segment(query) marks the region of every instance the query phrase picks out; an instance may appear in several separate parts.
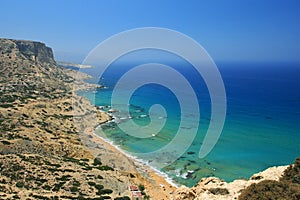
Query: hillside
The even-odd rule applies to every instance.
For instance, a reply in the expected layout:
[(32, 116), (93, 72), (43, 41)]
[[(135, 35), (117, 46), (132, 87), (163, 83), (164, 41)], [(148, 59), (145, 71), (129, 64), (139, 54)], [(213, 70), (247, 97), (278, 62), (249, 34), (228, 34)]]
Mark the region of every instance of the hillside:
[[(39, 42), (13, 40), (9, 39), (0, 39), (0, 164), (0, 199), (97, 199), (121, 197), (130, 195), (128, 184), (140, 184), (146, 181), (136, 172), (134, 163), (121, 154), (108, 147), (105, 143), (101, 144), (92, 133), (91, 127), (95, 127), (99, 124), (109, 120), (108, 116), (100, 112), (85, 99), (76, 95), (73, 90), (98, 87), (94, 85), (83, 83), (80, 78), (75, 81), (74, 76), (78, 74), (71, 70), (65, 70), (56, 66), (51, 49)], [(79, 74), (84, 80), (87, 75)], [(79, 85), (73, 88), (75, 82)]]

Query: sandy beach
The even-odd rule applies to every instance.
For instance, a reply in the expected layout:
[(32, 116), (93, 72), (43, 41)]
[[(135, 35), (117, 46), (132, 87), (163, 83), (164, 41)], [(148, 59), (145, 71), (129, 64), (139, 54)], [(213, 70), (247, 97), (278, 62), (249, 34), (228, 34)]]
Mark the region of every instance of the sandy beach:
[[(164, 177), (147, 165), (142, 163), (127, 155), (119, 149), (104, 139), (95, 134), (95, 128), (87, 128), (84, 133), (93, 143), (98, 144), (98, 148), (105, 149), (106, 153), (101, 155), (101, 159), (105, 162), (107, 162), (112, 165), (119, 169), (120, 173), (128, 174), (129, 179), (128, 186), (133, 185), (137, 185), (141, 184), (145, 186), (146, 195), (150, 195), (151, 199), (159, 200), (166, 199), (170, 199), (170, 195), (175, 191), (177, 187), (169, 182)], [(107, 114), (99, 110), (100, 114), (99, 125), (108, 122), (112, 118)], [(133, 174), (136, 178), (130, 178), (129, 174)]]
[[(84, 110), (92, 110), (96, 113), (89, 117), (85, 116), (84, 122), (85, 128), (80, 136), (81, 140), (93, 157), (100, 157), (102, 162), (116, 169), (118, 174), (114, 174), (114, 176), (123, 178), (127, 183), (128, 187), (132, 185), (144, 185), (146, 194), (150, 196), (151, 199), (162, 200), (170, 199), (171, 194), (177, 189), (176, 185), (169, 182), (164, 176), (159, 174), (160, 173), (149, 166), (136, 160), (108, 141), (95, 134), (95, 130), (102, 124), (109, 122), (112, 118), (110, 115), (100, 110), (96, 107), (91, 105), (89, 101), (83, 97), (79, 97), (83, 106)], [(75, 82), (73, 87), (73, 91), (96, 89), (100, 87), (99, 85), (86, 83), (85, 80), (91, 78), (89, 75), (69, 69), (63, 70), (70, 76), (75, 78)], [(127, 191), (120, 194), (131, 196), (129, 189)], [(77, 110), (78, 114), (82, 114), (82, 111)]]

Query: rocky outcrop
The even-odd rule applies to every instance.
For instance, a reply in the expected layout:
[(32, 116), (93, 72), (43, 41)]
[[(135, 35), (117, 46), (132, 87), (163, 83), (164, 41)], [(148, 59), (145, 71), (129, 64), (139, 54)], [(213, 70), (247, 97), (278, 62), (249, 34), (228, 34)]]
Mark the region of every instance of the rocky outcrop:
[(4, 39), (0, 38), (0, 54), (5, 56), (6, 55), (15, 57), (17, 55), (20, 59), (21, 57), (19, 56), (24, 56), (25, 58), (26, 59), (34, 61), (37, 63), (41, 63), (46, 65), (47, 66), (52, 65), (52, 66), (56, 64), (53, 54), (52, 49), (46, 46), (44, 43), (32, 41), (22, 40)]
[(54, 59), (52, 50), (44, 44), (39, 42), (5, 39), (0, 39), (0, 71), (1, 75), (0, 80), (0, 102), (9, 104), (17, 100), (23, 103), (32, 100), (47, 98), (58, 98), (64, 96), (67, 92), (69, 90), (67, 82), (72, 82), (73, 79), (62, 72), (62, 69), (57, 67)]
[(213, 200), (229, 200), (238, 199), (238, 197), (241, 193), (242, 190), (254, 183), (260, 182), (264, 180), (274, 180), (278, 181), (281, 176), (282, 176), (284, 171), (288, 166), (279, 166), (277, 167), (273, 167), (269, 168), (262, 172), (255, 174), (248, 180), (236, 180), (232, 182), (228, 183), (215, 177), (210, 177), (201, 179), (199, 183), (192, 188), (188, 188), (184, 186), (179, 187), (174, 193), (171, 200), (208, 200), (206, 199)]
[(29, 59), (38, 62), (48, 65), (55, 65), (55, 62), (52, 50), (51, 48), (47, 47), (44, 43), (31, 41), (21, 40), (10, 40), (15, 43), (20, 53), (21, 53)]

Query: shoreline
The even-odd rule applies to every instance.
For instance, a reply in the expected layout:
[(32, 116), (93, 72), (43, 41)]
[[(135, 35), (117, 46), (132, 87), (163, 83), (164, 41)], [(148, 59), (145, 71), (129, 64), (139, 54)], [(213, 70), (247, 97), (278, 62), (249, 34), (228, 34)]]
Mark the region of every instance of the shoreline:
[[(212, 177), (202, 178), (197, 184), (190, 188), (183, 185), (176, 184), (166, 173), (162, 172), (143, 160), (137, 158), (124, 150), (119, 145), (115, 145), (113, 141), (101, 136), (96, 133), (100, 126), (113, 120), (113, 115), (110, 114), (100, 109), (95, 105), (93, 105), (100, 114), (102, 116), (100, 121), (92, 128), (85, 133), (92, 137), (90, 137), (93, 142), (103, 145), (117, 156), (121, 156), (130, 162), (130, 166), (133, 171), (119, 169), (120, 172), (128, 175), (132, 173), (135, 175), (137, 174), (136, 179), (129, 178), (128, 185), (133, 184), (137, 185), (141, 183), (145, 186), (147, 195), (151, 195), (151, 199), (173, 199), (181, 194), (189, 194), (198, 191), (196, 196), (203, 196), (207, 199), (215, 198), (214, 194), (209, 193), (208, 189), (219, 187), (229, 189), (229, 194), (225, 199), (233, 197), (237, 198), (243, 188), (244, 189), (252, 183), (256, 183), (265, 180), (272, 180), (272, 177), (275, 173), (278, 178), (287, 166), (275, 167), (271, 167), (257, 173), (259, 174), (264, 174), (264, 178), (260, 180), (251, 180), (256, 174), (252, 175), (249, 179), (245, 180), (240, 179), (236, 179), (230, 182), (226, 182), (219, 179), (220, 178)], [(88, 88), (83, 87), (79, 90), (88, 90)], [(215, 182), (215, 184), (207, 184), (211, 182)], [(116, 163), (112, 162), (113, 166)], [(105, 158), (109, 158), (109, 154), (108, 156)], [(111, 159), (114, 156), (110, 156)]]
[[(184, 185), (178, 185), (165, 173), (148, 164), (148, 163), (133, 156), (128, 153), (117, 145), (114, 145), (112, 141), (97, 135), (96, 131), (100, 128), (101, 124), (102, 125), (112, 120), (106, 120), (99, 124), (93, 130), (90, 134), (94, 136), (95, 142), (99, 141), (104, 144), (111, 150), (125, 157), (132, 162), (136, 171), (141, 177), (140, 179), (148, 183), (143, 182), (145, 187), (152, 200), (153, 199), (169, 199), (174, 200), (179, 199), (183, 199), (193, 193), (194, 197), (203, 197), (203, 199), (219, 199), (220, 196), (213, 194), (208, 191), (212, 188), (223, 188), (229, 191), (229, 194), (220, 199), (232, 199), (236, 198), (240, 195), (242, 190), (254, 183), (258, 183), (264, 180), (279, 180), (283, 173), (285, 169), (287, 169), (288, 165), (282, 166), (273, 166), (261, 171), (254, 174), (248, 179), (236, 179), (232, 181), (228, 182), (224, 181), (217, 177), (203, 177), (197, 184), (192, 187), (188, 187)], [(164, 194), (159, 194), (157, 190), (149, 189), (152, 187), (159, 187), (161, 191), (168, 192)], [(103, 114), (112, 119), (110, 115), (103, 111), (98, 111)], [(155, 183), (151, 182), (151, 180), (155, 180)], [(262, 177), (261, 178), (255, 178), (257, 177)]]
[[(111, 121), (112, 117), (104, 111), (97, 109), (101, 114), (101, 121), (96, 125), (98, 126), (88, 128), (88, 130), (85, 130), (84, 134), (89, 137), (92, 142), (103, 145), (102, 148), (106, 149), (111, 152), (113, 152), (116, 157), (121, 156), (126, 158), (129, 162), (130, 166), (133, 170), (132, 171), (120, 169), (120, 166), (117, 165), (118, 170), (121, 174), (124, 173), (129, 175), (134, 174), (136, 178), (129, 178), (128, 187), (131, 184), (137, 185), (141, 184), (145, 186), (146, 195), (150, 195), (151, 199), (170, 199), (172, 194), (180, 187), (176, 184), (164, 173), (158, 170), (144, 162), (127, 153), (118, 146), (113, 144), (113, 142), (96, 134), (96, 130), (100, 128), (101, 125)], [(111, 153), (110, 155), (106, 155), (108, 159), (111, 159)], [(111, 164), (115, 165), (116, 163), (112, 162)]]
[[(73, 86), (73, 91), (79, 96), (87, 100), (94, 108), (98, 112), (97, 123), (84, 130), (84, 134), (88, 137), (91, 142), (102, 145), (102, 149), (112, 152), (112, 154), (106, 155), (101, 155), (106, 157), (105, 159), (111, 164), (117, 167), (119, 172), (122, 174), (126, 174), (130, 176), (132, 174), (137, 176), (133, 178), (128, 178), (128, 188), (132, 184), (138, 185), (141, 184), (145, 186), (146, 195), (150, 195), (151, 199), (170, 199), (172, 194), (176, 191), (179, 187), (167, 174), (151, 166), (147, 163), (143, 161), (136, 158), (125, 151), (118, 146), (113, 144), (113, 142), (96, 134), (97, 129), (102, 125), (111, 121), (114, 119), (112, 115), (104, 111), (99, 109), (97, 105), (92, 104), (86, 97), (77, 94), (78, 91), (82, 91), (101, 88), (104, 87), (97, 84), (90, 84), (85, 82), (85, 80), (90, 78), (90, 76), (82, 72), (78, 74), (78, 72), (67, 68), (66, 72), (77, 80)], [(123, 168), (118, 161), (110, 161), (121, 156), (130, 162), (128, 167), (127, 165), (127, 171), (121, 168)], [(78, 84), (82, 86), (78, 87)]]
[[(117, 150), (117, 151), (125, 156), (136, 164), (143, 168), (146, 168), (147, 171), (148, 169), (153, 172), (157, 175), (162, 177), (163, 178), (171, 185), (176, 188), (177, 188), (181, 187), (171, 178), (164, 172), (161, 171), (153, 166), (149, 165), (146, 161), (139, 159), (124, 150), (119, 146), (114, 144), (114, 142), (113, 141), (100, 136), (96, 134), (96, 130), (100, 128), (101, 125), (111, 121), (112, 120), (108, 120), (108, 121), (102, 123), (98, 125), (95, 129), (93, 133), (93, 135), (99, 138), (104, 142), (109, 145), (113, 148)], [(106, 114), (108, 114), (102, 111), (100, 111)]]

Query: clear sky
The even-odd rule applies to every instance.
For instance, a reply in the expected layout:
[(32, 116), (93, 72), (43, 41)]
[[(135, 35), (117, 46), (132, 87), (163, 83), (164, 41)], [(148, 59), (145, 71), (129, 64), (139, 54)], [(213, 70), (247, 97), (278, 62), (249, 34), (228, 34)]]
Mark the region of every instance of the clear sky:
[(205, 48), (215, 61), (295, 61), (300, 62), (300, 0), (196, 0), (185, 1), (181, 0), (154, 0), (148, 1), (144, 0), (118, 0), (93, 0), (76, 0), (25, 0), (0, 0), (0, 37), (42, 41), (54, 49), (56, 59), (77, 62), (81, 62), (87, 54), (91, 50), (100, 42), (114, 34), (133, 28), (146, 27), (163, 27), (179, 31), (193, 38)]

